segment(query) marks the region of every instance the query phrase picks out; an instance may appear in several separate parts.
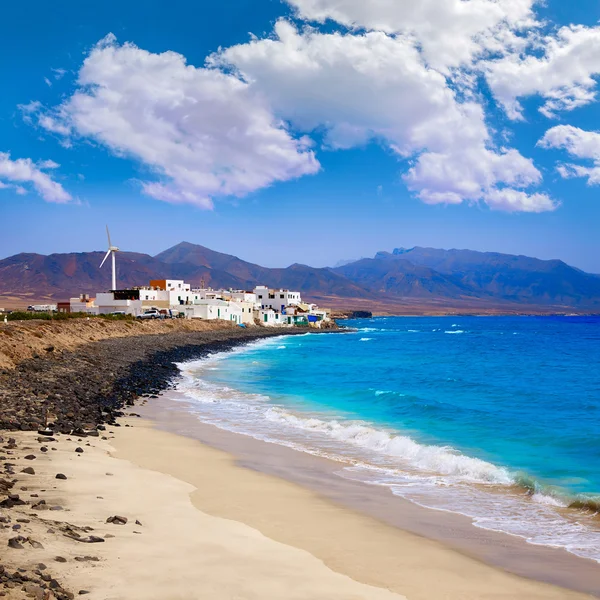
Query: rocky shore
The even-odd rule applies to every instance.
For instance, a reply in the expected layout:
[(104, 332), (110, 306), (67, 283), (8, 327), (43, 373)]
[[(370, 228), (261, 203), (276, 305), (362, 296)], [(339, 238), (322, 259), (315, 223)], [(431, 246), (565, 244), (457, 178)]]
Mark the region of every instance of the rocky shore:
[[(36, 335), (40, 330), (28, 323), (29, 336), (44, 345), (43, 355), (35, 352), (14, 366), (0, 371), (0, 513), (0, 545), (0, 596), (45, 600), (74, 598), (74, 592), (64, 589), (53, 574), (52, 565), (31, 559), (20, 561), (20, 556), (32, 551), (40, 553), (48, 542), (40, 541), (40, 532), (53, 538), (68, 539), (84, 550), (74, 560), (93, 563), (97, 559), (84, 549), (106, 541), (106, 536), (97, 535), (90, 528), (56, 518), (43, 518), (39, 515), (61, 516), (63, 508), (54, 491), (68, 476), (57, 471), (51, 484), (39, 482), (32, 488), (38, 463), (50, 461), (59, 452), (70, 452), (70, 456), (83, 457), (87, 447), (110, 439), (108, 428), (121, 426), (116, 420), (139, 398), (149, 399), (169, 387), (177, 371), (175, 363), (230, 349), (237, 345), (262, 338), (305, 331), (257, 327), (244, 329), (226, 324), (206, 323), (204, 327), (195, 324), (195, 331), (166, 329), (169, 323), (153, 325), (153, 329), (142, 334), (109, 338), (87, 343), (70, 340), (71, 349), (60, 349), (53, 345), (51, 336), (44, 340)], [(120, 515), (107, 515), (109, 525), (123, 524)], [(75, 591), (84, 596), (86, 589)], [(10, 341), (15, 333), (3, 339)], [(69, 327), (85, 327), (85, 323)], [(58, 555), (54, 561), (62, 562)]]
[(5, 369), (0, 372), (0, 430), (38, 431), (50, 427), (53, 432), (98, 435), (98, 427), (114, 423), (124, 405), (132, 405), (139, 396), (151, 396), (168, 387), (177, 370), (174, 363), (201, 357), (207, 353), (227, 350), (238, 344), (261, 338), (285, 334), (306, 333), (302, 330), (253, 327), (244, 329), (227, 324), (219, 325), (207, 323), (205, 330), (191, 331), (173, 331), (124, 337), (114, 337), (82, 345), (72, 350), (59, 350), (50, 344), (45, 345), (44, 355), (37, 354), (22, 361), (14, 369)]

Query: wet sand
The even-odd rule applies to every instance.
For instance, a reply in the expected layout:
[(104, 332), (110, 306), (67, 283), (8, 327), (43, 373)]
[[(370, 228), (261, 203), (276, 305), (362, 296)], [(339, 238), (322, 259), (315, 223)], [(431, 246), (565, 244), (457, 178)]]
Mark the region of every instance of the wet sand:
[[(393, 495), (388, 490), (341, 478), (335, 474), (339, 467), (337, 463), (203, 424), (185, 412), (185, 404), (169, 400), (167, 395), (140, 409), (140, 413), (154, 422), (154, 426), (202, 443), (186, 447), (190, 453), (197, 453), (197, 469), (190, 470), (173, 461), (175, 450), (166, 451), (159, 465), (144, 452), (143, 446), (127, 449), (127, 457), (142, 466), (166, 471), (199, 487), (191, 498), (198, 508), (210, 514), (246, 523), (274, 540), (308, 551), (334, 570), (370, 585), (386, 588), (410, 598), (569, 598), (582, 597), (576, 593), (600, 595), (600, 564), (579, 558), (563, 550), (530, 545), (520, 538), (476, 528), (466, 516), (423, 508)], [(433, 585), (441, 596), (432, 595)]]
[[(182, 411), (181, 406), (162, 397), (136, 410), (156, 420), (129, 417), (105, 432), (105, 438), (58, 435), (53, 442), (32, 432), (14, 432), (18, 444), (7, 452), (18, 480), (14, 488), (28, 503), (1, 510), (5, 525), (0, 530), (0, 562), (8, 573), (20, 568), (28, 580), (0, 590), (8, 599), (24, 599), (29, 585), (45, 599), (70, 598), (82, 592), (91, 600), (282, 600), (423, 600), (428, 599), (463, 600), (578, 600), (592, 596), (512, 574), (470, 555), (459, 545), (479, 549), (488, 546), (489, 556), (515, 554), (524, 570), (547, 567), (546, 575), (565, 580), (571, 568), (573, 588), (594, 589), (592, 564), (563, 553), (531, 547), (507, 536), (488, 536), (452, 515), (422, 509), (375, 488), (334, 476), (335, 463), (203, 425)], [(443, 542), (413, 532), (424, 527), (431, 528)], [(6, 547), (17, 532), (23, 541), (20, 549)], [(106, 522), (116, 514), (127, 519), (125, 524)], [(218, 448), (219, 444), (235, 451), (243, 460)], [(34, 465), (34, 474), (22, 473), (22, 469)], [(475, 537), (463, 537), (468, 526)], [(95, 543), (84, 543), (92, 535), (98, 538)], [(158, 428), (178, 429), (179, 435)], [(33, 506), (44, 499), (46, 508)], [(55, 479), (57, 473), (65, 474), (66, 479)], [(52, 577), (46, 585), (42, 575)]]

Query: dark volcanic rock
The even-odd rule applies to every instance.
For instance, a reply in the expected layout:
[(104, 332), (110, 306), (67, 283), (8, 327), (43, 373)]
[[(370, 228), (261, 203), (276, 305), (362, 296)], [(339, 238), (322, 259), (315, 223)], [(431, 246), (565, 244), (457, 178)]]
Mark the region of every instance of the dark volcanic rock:
[(21, 542), (24, 541), (24, 538), (20, 536), (16, 536), (18, 537), (10, 538), (8, 541), (8, 547), (15, 549), (23, 549), (24, 547)]
[(35, 470), (31, 467), (27, 467), (23, 469), (22, 470), (21, 472), (26, 474), (35, 475)]
[(106, 523), (111, 523), (117, 525), (125, 525), (128, 521), (129, 520), (125, 517), (117, 515), (107, 518)]
[[(24, 361), (13, 370), (0, 373), (0, 429), (36, 431), (48, 440), (60, 433), (72, 434), (78, 437), (95, 436), (107, 425), (117, 426), (116, 420), (123, 415), (122, 408), (133, 405), (140, 396), (155, 397), (162, 391), (169, 388), (178, 372), (175, 363), (203, 357), (210, 353), (229, 350), (237, 345), (260, 338), (283, 334), (306, 333), (302, 330), (252, 329), (233, 328), (191, 332), (176, 332), (165, 335), (149, 335), (107, 339), (80, 347), (74, 352), (47, 352), (43, 357)], [(4, 449), (11, 450), (16, 448), (15, 440), (9, 440)]]
[(27, 503), (20, 499), (19, 495), (11, 494), (5, 499), (0, 503), (0, 507), (5, 508), (11, 508), (15, 506), (21, 506)]
[(57, 473), (59, 474), (56, 474), (55, 478), (61, 480), (67, 480), (67, 476), (61, 473)]
[(102, 538), (97, 536), (91, 535), (84, 538), (72, 538), (77, 541), (85, 543), (99, 543), (104, 542), (106, 541)]

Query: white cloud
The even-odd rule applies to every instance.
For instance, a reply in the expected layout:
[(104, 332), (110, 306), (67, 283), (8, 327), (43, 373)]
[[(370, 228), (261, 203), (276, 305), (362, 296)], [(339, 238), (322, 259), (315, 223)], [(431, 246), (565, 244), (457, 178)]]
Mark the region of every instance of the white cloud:
[(416, 192), (421, 200), (429, 204), (459, 204), (466, 200), (474, 201), (482, 200), (492, 209), (513, 212), (540, 212), (554, 210), (559, 206), (546, 195), (528, 193), (522, 189), (541, 183), (542, 176), (531, 160), (525, 158), (513, 149), (496, 152), (476, 147), (448, 153), (426, 152), (420, 156), (416, 164), (405, 177), (409, 189)]
[(550, 118), (560, 111), (569, 111), (595, 101), (597, 81), (593, 78), (600, 73), (600, 27), (571, 26), (560, 28), (556, 35), (548, 36), (539, 41), (535, 54), (522, 54), (514, 53), (495, 61), (491, 61), (483, 66), (487, 80), (496, 98), (503, 106), (509, 116), (514, 119), (522, 119), (522, 107), (518, 99), (539, 94), (545, 101), (540, 110), (546, 116)]
[(51, 178), (44, 170), (58, 168), (57, 164), (52, 161), (47, 161), (36, 164), (30, 158), (11, 160), (9, 153), (0, 152), (0, 188), (14, 188), (18, 194), (25, 194), (26, 190), (21, 184), (31, 184), (38, 194), (48, 202), (59, 203), (66, 203), (73, 200), (72, 196), (58, 183)]
[(274, 39), (255, 40), (226, 49), (210, 58), (210, 63), (216, 66), (239, 69), (243, 77), (270, 99), (275, 112), (304, 132), (323, 130), (327, 145), (336, 148), (348, 148), (374, 140), (382, 141), (401, 157), (414, 157), (416, 161), (405, 177), (408, 187), (427, 203), (486, 202), (495, 209), (526, 210), (535, 205), (538, 210), (550, 210), (556, 207), (551, 201), (532, 196), (529, 202), (516, 202), (516, 189), (511, 201), (501, 199), (498, 190), (502, 187), (505, 199), (510, 196), (510, 187), (523, 188), (540, 183), (541, 175), (532, 162), (513, 149), (495, 149), (486, 126), (482, 107), (474, 101), (460, 102), (444, 76), (424, 63), (418, 50), (410, 39), (388, 35), (382, 32), (368, 32), (358, 35), (322, 34), (310, 29), (300, 33), (287, 21), (278, 21)]
[(306, 139), (294, 139), (283, 123), (273, 115), (265, 98), (252, 87), (235, 76), (218, 70), (187, 65), (184, 57), (174, 52), (155, 54), (141, 49), (132, 44), (118, 45), (112, 33), (99, 43), (85, 60), (78, 77), (78, 89), (65, 103), (50, 111), (40, 111), (39, 107), (26, 107), (25, 115), (37, 112), (38, 124), (48, 131), (72, 138), (90, 138), (105, 146), (117, 155), (134, 157), (152, 170), (158, 179), (142, 182), (143, 192), (158, 199), (175, 203), (189, 203), (210, 209), (214, 196), (241, 196), (278, 182), (317, 172), (320, 167)]
[(557, 169), (562, 178), (570, 178), (579, 177), (588, 179), (588, 185), (600, 185), (600, 132), (582, 130), (576, 127), (565, 125), (561, 125), (550, 129), (538, 143), (540, 147), (566, 150), (572, 157), (587, 160), (592, 166), (569, 164), (559, 164)]
[(471, 63), (474, 58), (486, 51), (503, 52), (511, 48), (521, 47), (523, 39), (514, 34), (519, 31), (536, 25), (532, 10), (535, 0), (286, 0), (295, 7), (300, 18), (320, 22), (330, 19), (350, 28), (382, 31), (389, 34), (399, 33), (413, 38), (422, 50), (424, 57), (429, 65), (441, 70)]
[(493, 189), (486, 193), (486, 202), (492, 209), (510, 212), (519, 212), (538, 213), (555, 210), (558, 206), (557, 202), (551, 199), (547, 194), (541, 193), (529, 193), (519, 190), (507, 188), (505, 189)]
[(65, 69), (61, 68), (53, 68), (52, 70), (55, 80), (59, 80), (63, 78), (67, 71)]

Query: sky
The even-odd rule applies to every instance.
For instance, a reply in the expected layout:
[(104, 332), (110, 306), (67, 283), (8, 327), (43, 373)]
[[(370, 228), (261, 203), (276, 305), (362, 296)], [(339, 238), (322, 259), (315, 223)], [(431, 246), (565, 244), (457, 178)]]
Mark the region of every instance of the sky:
[(425, 246), (505, 252), (565, 261), (587, 271), (600, 273), (600, 148), (598, 78), (600, 71), (600, 4), (595, 0), (394, 0), (200, 0), (90, 1), (4, 3), (0, 29), (0, 258), (23, 252), (49, 253), (100, 250), (106, 247), (105, 225), (109, 225), (113, 242), (123, 250), (154, 254), (185, 240), (271, 267), (300, 263), (321, 267), (399, 247)]

